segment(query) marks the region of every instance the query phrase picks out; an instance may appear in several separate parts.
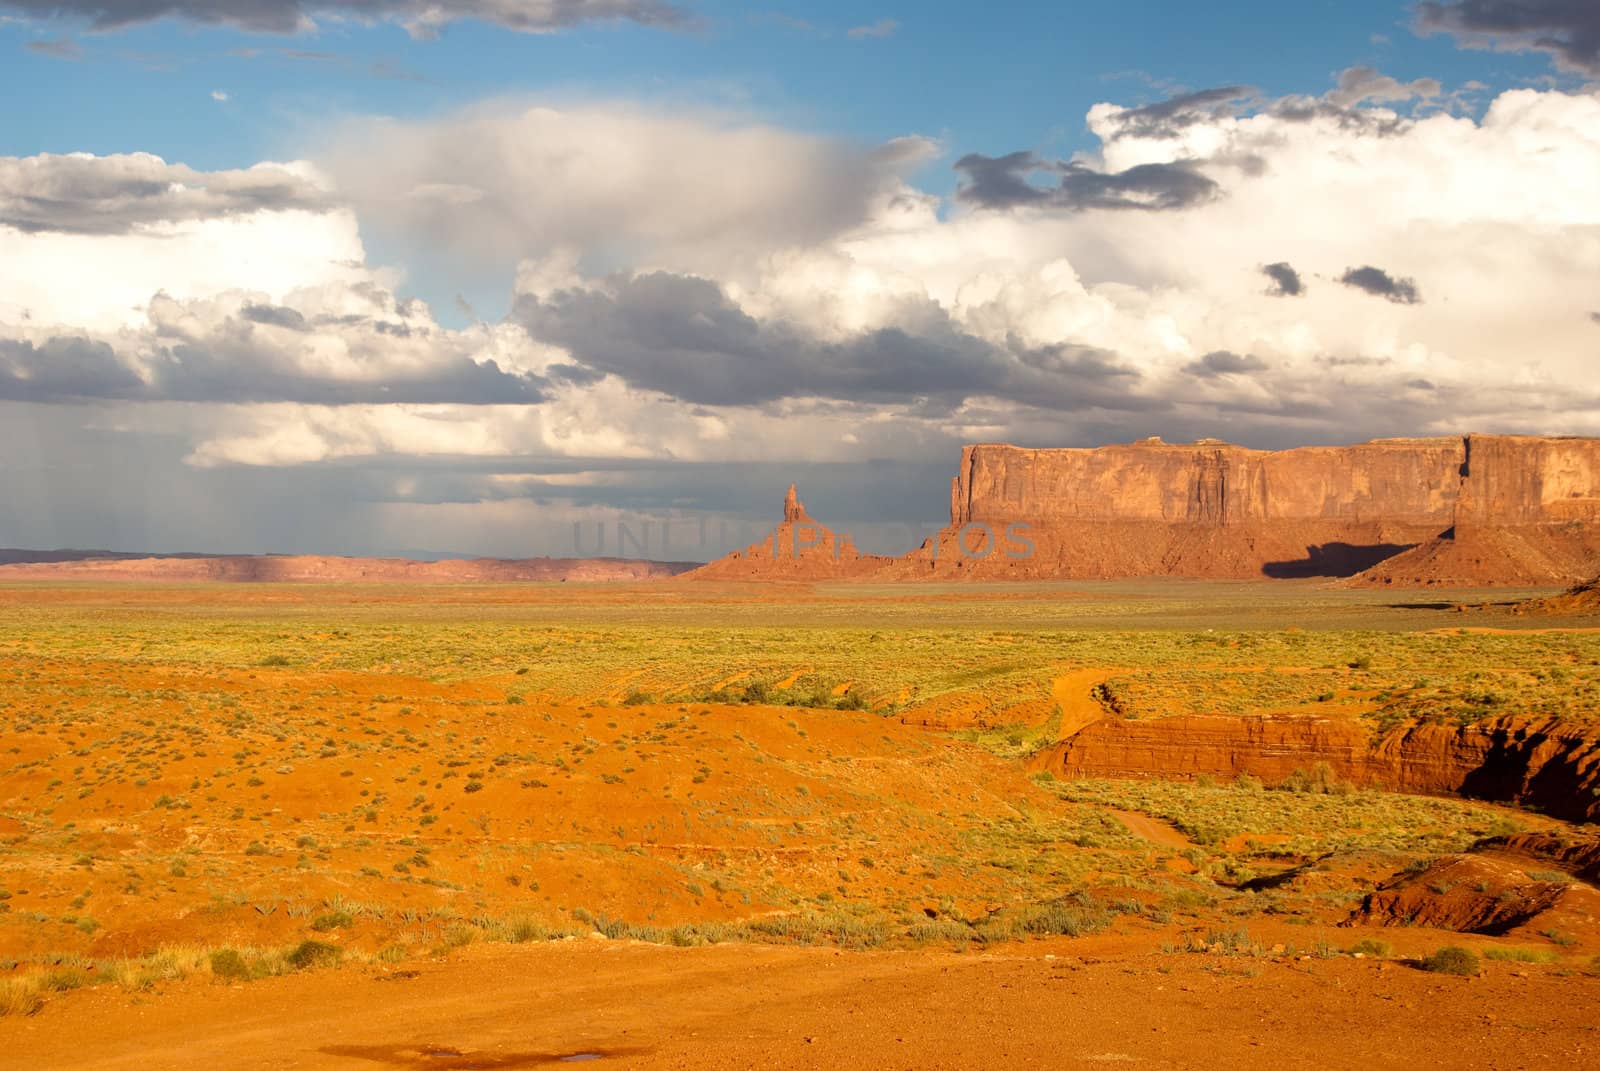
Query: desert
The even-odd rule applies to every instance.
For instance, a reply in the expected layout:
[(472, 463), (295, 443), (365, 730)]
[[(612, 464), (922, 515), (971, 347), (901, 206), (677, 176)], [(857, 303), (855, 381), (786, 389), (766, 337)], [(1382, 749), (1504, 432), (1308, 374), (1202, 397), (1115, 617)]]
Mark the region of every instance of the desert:
[(636, 1069), (1555, 1069), (1600, 1067), (1600, 10), (1598, 0), (1347, 0), (1343, 3), (738, 0), (0, 0), (0, 1017), (0, 1071), (507, 1069), (576, 1065)]

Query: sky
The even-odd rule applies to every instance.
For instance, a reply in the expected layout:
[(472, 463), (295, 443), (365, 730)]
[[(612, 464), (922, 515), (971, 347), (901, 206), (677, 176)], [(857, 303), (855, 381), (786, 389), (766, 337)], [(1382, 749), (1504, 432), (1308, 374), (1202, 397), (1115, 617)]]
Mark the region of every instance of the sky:
[(811, 513), (873, 551), (903, 553), (943, 520), (960, 445), (983, 440), (1042, 447), (1215, 437), (1260, 449), (1475, 432), (1600, 435), (1600, 5), (1590, 0), (1349, 0), (1337, 3), (727, 3), (709, 0), (0, 0), (0, 433), (0, 546), (208, 552), (531, 556), (605, 553), (701, 561), (760, 538), (795, 480)]

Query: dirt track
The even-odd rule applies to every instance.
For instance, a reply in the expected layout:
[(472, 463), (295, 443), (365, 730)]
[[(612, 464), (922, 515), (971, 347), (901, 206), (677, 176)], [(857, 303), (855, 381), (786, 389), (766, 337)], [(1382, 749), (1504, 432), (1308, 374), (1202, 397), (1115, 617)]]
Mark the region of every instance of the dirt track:
[(993, 955), (928, 952), (862, 953), (758, 947), (668, 948), (596, 941), (518, 948), (484, 947), (385, 976), (352, 969), (304, 974), (229, 988), (193, 979), (156, 998), (96, 989), (56, 1000), (35, 1018), (0, 1020), (0, 1045), (9, 1066), (36, 1068), (507, 1068), (539, 1066), (593, 1053), (596, 1066), (686, 1068), (798, 1067), (1084, 1067), (1133, 1062), (1149, 1067), (1579, 1067), (1600, 1060), (1600, 980), (1493, 963), (1485, 977), (1459, 980), (1368, 960), (1259, 960), (1127, 952), (1092, 941), (1039, 942)]

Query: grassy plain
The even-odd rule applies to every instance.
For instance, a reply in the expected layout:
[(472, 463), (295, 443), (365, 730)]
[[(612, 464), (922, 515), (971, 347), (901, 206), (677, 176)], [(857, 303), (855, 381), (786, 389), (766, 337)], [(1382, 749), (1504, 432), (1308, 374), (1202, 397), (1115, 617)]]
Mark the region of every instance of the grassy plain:
[[(1274, 947), (1335, 952), (1341, 923), (1376, 879), (1494, 834), (1555, 825), (1544, 818), (1460, 801), (1389, 796), (1318, 784), (1067, 782), (1029, 775), (1019, 760), (1061, 730), (1060, 680), (1095, 670), (1103, 710), (1134, 719), (1193, 712), (1326, 714), (1390, 725), (1410, 720), (1464, 723), (1509, 712), (1600, 718), (1600, 634), (1452, 607), (1482, 593), (1429, 593), (1428, 602), (1296, 584), (1166, 583), (980, 587), (434, 586), (5, 585), (0, 599), (0, 1012), (34, 1012), (51, 994), (110, 981), (139, 990), (195, 973), (233, 982), (349, 960), (388, 965), (482, 942), (525, 942), (596, 933), (659, 942), (976, 947), (1052, 934), (1125, 933), (1164, 949), (1233, 947), (1250, 924), (1299, 927)], [(1565, 959), (1580, 953), (1553, 944), (1533, 951)]]

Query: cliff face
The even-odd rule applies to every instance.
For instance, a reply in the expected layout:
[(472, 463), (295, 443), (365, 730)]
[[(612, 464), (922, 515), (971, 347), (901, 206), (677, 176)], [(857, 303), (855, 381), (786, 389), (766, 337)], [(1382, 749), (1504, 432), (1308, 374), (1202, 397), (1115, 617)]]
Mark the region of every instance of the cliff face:
[[(1566, 583), (1600, 569), (1600, 439), (1476, 436), (1382, 440), (1351, 446), (1261, 451), (1210, 441), (1181, 445), (1154, 440), (1099, 448), (1032, 450), (1003, 445), (966, 446), (951, 492), (951, 527), (917, 554), (906, 575), (960, 575), (988, 578), (1105, 578), (1154, 575), (1231, 578), (1362, 575), (1361, 584)], [(982, 525), (997, 531), (1019, 522), (1031, 526), (1034, 553), (1026, 557), (964, 555), (956, 537), (963, 525)]]
[(1033, 450), (1004, 445), (965, 446), (952, 494), (952, 527), (974, 522), (1144, 521), (1219, 526), (1275, 521), (1389, 522), (1443, 528), (1451, 524), (1467, 448), (1463, 439), (1384, 440), (1343, 448), (1316, 447), (1270, 452), (1223, 444), (1176, 445), (1150, 441), (1088, 449)]
[(1592, 732), (1558, 722), (1508, 718), (1462, 728), (1433, 725), (1412, 726), (1375, 738), (1359, 723), (1302, 717), (1246, 717), (1193, 715), (1150, 720), (1103, 719), (1032, 757), (1030, 767), (1065, 777), (1192, 777), (1204, 775), (1228, 780), (1246, 773), (1272, 783), (1325, 762), (1338, 780), (1406, 792), (1461, 795), (1538, 807), (1555, 816), (1582, 821), (1600, 819), (1600, 746)]

